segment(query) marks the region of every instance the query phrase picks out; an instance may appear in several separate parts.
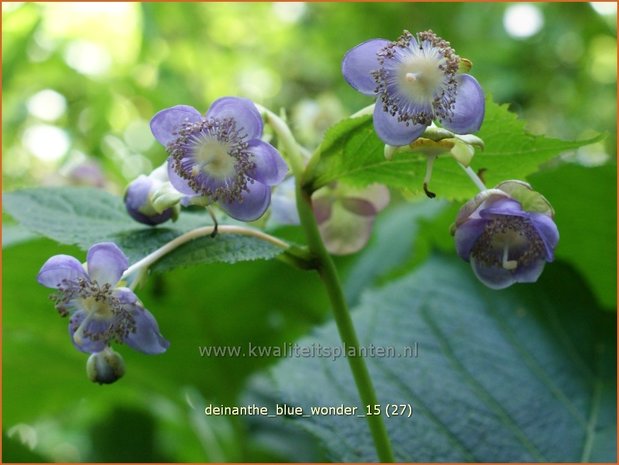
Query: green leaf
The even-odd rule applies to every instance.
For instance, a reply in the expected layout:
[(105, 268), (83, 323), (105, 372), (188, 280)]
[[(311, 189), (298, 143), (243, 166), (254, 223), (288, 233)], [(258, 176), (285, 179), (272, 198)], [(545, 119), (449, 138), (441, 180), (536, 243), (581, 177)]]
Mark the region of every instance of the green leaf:
[[(131, 262), (135, 262), (180, 235), (198, 227), (213, 224), (207, 215), (184, 212), (176, 223), (167, 223), (154, 228), (141, 225), (130, 218), (126, 212), (122, 199), (104, 191), (91, 188), (64, 187), (60, 188), (42, 188), (21, 190), (3, 194), (4, 209), (27, 229), (65, 244), (76, 245), (85, 250), (96, 242), (111, 241), (119, 245)], [(162, 271), (181, 266), (218, 262), (232, 263), (244, 260), (267, 259), (273, 258), (281, 252), (278, 248), (254, 238), (239, 236), (220, 236), (214, 238), (206, 237), (195, 240), (180, 247), (168, 255), (155, 266), (156, 270)]]
[(273, 245), (252, 237), (221, 235), (215, 238), (205, 237), (197, 239), (180, 247), (174, 252), (166, 256), (156, 263), (153, 268), (154, 271), (165, 271), (182, 266), (199, 263), (213, 263), (217, 262), (232, 263), (262, 259), (271, 259), (280, 254), (282, 250)]
[[(454, 207), (447, 202), (435, 199), (431, 201), (401, 203), (389, 208), (378, 216), (373, 229), (373, 239), (355, 258), (355, 262), (344, 280), (344, 292), (350, 305), (357, 304), (364, 289), (371, 288), (409, 272), (428, 258), (432, 249), (439, 241), (447, 245), (446, 249), (451, 252), (454, 248), (453, 239), (449, 232), (449, 227), (456, 215)], [(431, 227), (438, 222), (439, 226)]]
[[(467, 264), (455, 259), (433, 258), (413, 273), (377, 291), (367, 292), (352, 314), (363, 347), (394, 349), (395, 357), (367, 356), (366, 360), (383, 409), (386, 404), (411, 404), (413, 417), (384, 416), (397, 461), (448, 462), (616, 461), (616, 344), (615, 321), (609, 314), (599, 311), (579, 276), (561, 264), (549, 266), (539, 283), (498, 292), (487, 289), (478, 283)], [(347, 363), (343, 358), (313, 356), (288, 358), (272, 370), (268, 389), (273, 403), (301, 406), (308, 415), (312, 406), (357, 406), (363, 414)], [(369, 462), (377, 460), (366, 420), (353, 415), (311, 415), (307, 418), (295, 417), (289, 425), (298, 425), (317, 436), (333, 461)], [(298, 342), (299, 347), (331, 349), (341, 346), (334, 325), (330, 324)]]
[(556, 211), (555, 220), (560, 232), (560, 240), (556, 250), (556, 256), (570, 262), (581, 271), (602, 305), (610, 309), (616, 309), (617, 283), (616, 265), (617, 247), (617, 194), (616, 165), (611, 165), (589, 168), (576, 165), (565, 165), (551, 171), (538, 173), (530, 178), (533, 187), (544, 194)]
[(2, 247), (5, 248), (9, 247), (26, 242), (28, 242), (39, 237), (38, 235), (20, 225), (14, 224), (2, 224)]
[[(310, 162), (304, 184), (313, 191), (333, 181), (344, 180), (355, 185), (363, 186), (378, 182), (411, 194), (420, 194), (426, 167), (426, 158), (422, 153), (398, 152), (391, 161), (384, 158), (384, 144), (374, 132), (371, 115), (341, 121), (330, 129)], [(522, 179), (538, 170), (540, 165), (564, 151), (577, 148), (600, 140), (602, 136), (580, 141), (566, 141), (529, 134), (525, 129), (525, 123), (507, 110), (507, 105), (498, 105), (487, 98), (485, 119), (478, 136), (485, 142), (485, 150), (477, 152), (471, 163), (475, 170), (483, 168), (486, 184), (491, 187), (506, 179)], [(444, 155), (435, 161), (430, 188), (441, 198), (464, 200), (476, 194), (476, 188), (451, 156)]]

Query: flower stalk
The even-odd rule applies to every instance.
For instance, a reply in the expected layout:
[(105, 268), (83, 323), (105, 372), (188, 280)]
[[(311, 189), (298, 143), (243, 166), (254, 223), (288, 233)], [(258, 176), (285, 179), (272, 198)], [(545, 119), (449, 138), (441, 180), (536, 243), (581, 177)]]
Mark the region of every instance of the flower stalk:
[(470, 166), (465, 166), (461, 163), (458, 163), (465, 172), (467, 175), (480, 191), (481, 192), (482, 192), (488, 189), (487, 188), (484, 183), (481, 179)]
[[(360, 354), (360, 345), (348, 307), (342, 289), (335, 266), (321, 239), (317, 224), (311, 208), (311, 195), (301, 189), (300, 183), (297, 183), (297, 204), (302, 225), (304, 229), (308, 240), (310, 252), (314, 255), (317, 265), (316, 269), (324, 285), (331, 303), (340, 338), (346, 347), (354, 347), (354, 354)], [(379, 403), (367, 366), (363, 358), (359, 356), (348, 356), (347, 359), (361, 400), (364, 405), (375, 405)], [(382, 416), (366, 416), (374, 442), (378, 457), (381, 462), (394, 462), (392, 448)]]
[(194, 229), (177, 237), (132, 265), (126, 270), (122, 277), (125, 281), (129, 280), (132, 275), (137, 275), (131, 281), (129, 286), (132, 290), (137, 286), (150, 267), (159, 260), (180, 246), (198, 238), (212, 235), (216, 230), (218, 234), (226, 234), (241, 235), (256, 238), (271, 244), (289, 253), (289, 257), (284, 258), (284, 261), (288, 261), (302, 268), (307, 266), (303, 266), (304, 259), (301, 252), (286, 242), (259, 230), (241, 226), (227, 225), (212, 225)]
[[(336, 324), (340, 338), (346, 347), (354, 347), (354, 354), (359, 354), (360, 345), (340, 282), (335, 265), (322, 240), (312, 208), (311, 193), (303, 188), (304, 166), (301, 150), (288, 127), (277, 115), (265, 108), (259, 107), (278, 136), (286, 154), (296, 180), (296, 201), (301, 224), (305, 232), (310, 252), (317, 271), (324, 285), (331, 303)], [(379, 403), (366, 363), (361, 356), (347, 357), (362, 405), (374, 405)], [(382, 416), (366, 416), (373, 439), (379, 462), (394, 462), (392, 448)]]

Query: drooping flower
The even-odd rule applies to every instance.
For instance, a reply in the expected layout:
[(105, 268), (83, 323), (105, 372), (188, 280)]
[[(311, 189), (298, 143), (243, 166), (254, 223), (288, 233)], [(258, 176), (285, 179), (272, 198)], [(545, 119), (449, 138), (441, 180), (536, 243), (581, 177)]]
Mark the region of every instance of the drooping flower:
[(389, 190), (385, 186), (378, 184), (374, 184), (362, 189), (353, 188), (337, 183), (317, 190), (312, 199), (312, 205), (322, 239), (328, 251), (335, 255), (345, 255), (354, 253), (362, 249), (369, 240), (376, 215), (386, 207), (390, 200)]
[(183, 195), (175, 191), (165, 202), (161, 202), (162, 197), (161, 193), (167, 186), (169, 190), (174, 191), (167, 178), (167, 166), (156, 168), (149, 176), (141, 175), (129, 184), (125, 192), (124, 201), (127, 211), (132, 218), (139, 222), (150, 226), (154, 226), (176, 218), (178, 214), (178, 204)]
[(101, 188), (105, 187), (107, 181), (103, 170), (98, 162), (92, 159), (88, 159), (74, 165), (68, 170), (67, 177), (71, 185), (90, 186)]
[(131, 289), (124, 287), (119, 287), (121, 276), (128, 267), (127, 257), (113, 242), (94, 244), (88, 251), (85, 267), (73, 256), (59, 255), (51, 257), (42, 267), (37, 277), (39, 283), (49, 288), (57, 289), (58, 293), (54, 297), (56, 308), (62, 317), (70, 314), (69, 331), (72, 342), (78, 350), (88, 353), (98, 353), (106, 350), (113, 341), (126, 344), (136, 350), (149, 354), (156, 354), (164, 352), (170, 344), (161, 335), (155, 318), (142, 304)]
[(494, 289), (502, 289), (518, 282), (526, 283), (537, 281), (546, 263), (554, 260), (554, 251), (559, 239), (559, 232), (553, 220), (554, 212), (547, 200), (525, 183), (520, 181), (506, 181), (495, 188), (483, 191), (461, 208), (455, 223), (455, 237), (457, 253), (465, 260), (470, 262), (475, 275), (487, 286)]
[(170, 156), (168, 160), (168, 173), (170, 181), (177, 190), (202, 204), (216, 203), (233, 218), (243, 221), (254, 221), (264, 214), (270, 203), (272, 186), (282, 181), (287, 173), (288, 168), (278, 151), (271, 145), (261, 140), (263, 124), (260, 114), (251, 100), (233, 97), (223, 97), (214, 102), (204, 116), (191, 106), (179, 105), (158, 112), (152, 119), (150, 125), (154, 136), (167, 150)]
[(394, 42), (383, 39), (373, 39), (362, 43), (347, 52), (342, 63), (342, 73), (349, 84), (363, 94), (377, 97), (373, 118), (375, 130), (384, 143), (395, 146), (407, 145), (420, 136), (433, 120), (438, 120), (444, 128), (457, 134), (473, 133), (479, 129), (483, 120), (485, 109), (484, 93), (476, 79), (468, 74), (458, 73), (461, 60), (448, 43), (430, 30), (413, 35), (406, 31)]
[[(316, 191), (312, 197), (312, 209), (318, 225), (320, 234), (327, 250), (334, 255), (345, 255), (354, 253), (362, 249), (368, 242), (376, 215), (386, 207), (390, 200), (389, 190), (385, 186), (378, 184), (373, 184), (365, 188), (356, 188), (334, 182)], [(274, 190), (273, 201), (269, 222), (271, 226), (288, 225), (297, 225), (301, 223), (296, 206), (295, 195), (295, 177), (289, 177)]]

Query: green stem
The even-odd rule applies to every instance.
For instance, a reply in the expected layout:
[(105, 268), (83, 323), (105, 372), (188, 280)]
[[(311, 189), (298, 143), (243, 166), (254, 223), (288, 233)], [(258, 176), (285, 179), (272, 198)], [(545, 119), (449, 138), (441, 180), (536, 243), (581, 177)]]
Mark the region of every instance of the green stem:
[(259, 230), (243, 226), (225, 225), (218, 226), (206, 226), (194, 229), (175, 238), (170, 241), (132, 265), (124, 272), (121, 279), (126, 280), (132, 275), (136, 275), (129, 286), (132, 290), (136, 287), (145, 275), (150, 267), (159, 260), (179, 247), (195, 239), (211, 235), (216, 232), (220, 235), (225, 235), (227, 234), (253, 237), (271, 244), (283, 250), (283, 254), (278, 255), (279, 259), (289, 264), (304, 269), (308, 269), (313, 265), (307, 256), (307, 252)]
[[(278, 116), (265, 108), (260, 108), (277, 134), (285, 151), (296, 179), (296, 201), (300, 219), (306, 235), (310, 252), (317, 271), (325, 287), (331, 303), (340, 338), (345, 346), (348, 362), (363, 406), (379, 404), (375, 390), (364, 358), (360, 357), (360, 345), (334, 263), (321, 238), (316, 220), (312, 211), (311, 192), (307, 192), (303, 189), (302, 182), (304, 171), (304, 164), (300, 149), (288, 127)], [(393, 452), (386, 428), (381, 415), (368, 415), (366, 418), (371, 432), (378, 457), (381, 462), (394, 462)], [(348, 348), (354, 350), (355, 356), (348, 356)]]
[(488, 189), (487, 188), (484, 183), (477, 174), (477, 173), (474, 172), (470, 166), (467, 167), (460, 163), (458, 163), (460, 166), (465, 172), (480, 191), (481, 192)]
[[(363, 406), (379, 404), (375, 390), (364, 358), (360, 356), (360, 344), (354, 326), (343, 292), (335, 266), (321, 239), (315, 218), (311, 209), (311, 200), (310, 195), (302, 191), (299, 184), (297, 192), (297, 204), (302, 224), (307, 236), (310, 250), (315, 256), (319, 275), (327, 291), (332, 307), (340, 338), (344, 344), (347, 358)], [(386, 428), (381, 415), (368, 415), (366, 418), (371, 432), (378, 457), (381, 462), (395, 462), (393, 452)], [(348, 347), (354, 351), (355, 356), (348, 356)]]

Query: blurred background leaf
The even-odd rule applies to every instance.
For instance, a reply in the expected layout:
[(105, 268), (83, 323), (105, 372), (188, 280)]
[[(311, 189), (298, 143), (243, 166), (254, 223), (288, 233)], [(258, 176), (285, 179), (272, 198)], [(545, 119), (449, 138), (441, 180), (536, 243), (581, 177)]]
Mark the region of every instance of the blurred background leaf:
[(595, 292), (599, 302), (609, 309), (616, 307), (617, 291), (616, 269), (617, 243), (617, 203), (616, 167), (611, 165), (587, 168), (575, 165), (564, 165), (529, 177), (534, 187), (545, 195), (557, 212), (556, 223), (561, 234), (560, 245), (556, 251), (556, 256), (570, 262), (584, 274), (590, 286)]
[(508, 103), (523, 119), (532, 133), (569, 140), (588, 138), (592, 131), (611, 133), (604, 143), (569, 154), (571, 160), (600, 164), (615, 156), (616, 114), (616, 11), (611, 4), (565, 3), (507, 4), (406, 4), (214, 3), (163, 4), (159, 3), (7, 3), (3, 5), (3, 173), (5, 190), (27, 185), (96, 182), (120, 193), (127, 181), (159, 165), (166, 155), (150, 134), (147, 122), (157, 110), (183, 102), (204, 110), (221, 95), (243, 95), (274, 109), (285, 107), (308, 146), (319, 142), (320, 132), (343, 116), (369, 104), (369, 99), (351, 89), (340, 76), (340, 61), (347, 49), (373, 36), (395, 39), (403, 29), (418, 31), (430, 28), (450, 40), (460, 55), (474, 61), (473, 72), (486, 91), (499, 103)]

